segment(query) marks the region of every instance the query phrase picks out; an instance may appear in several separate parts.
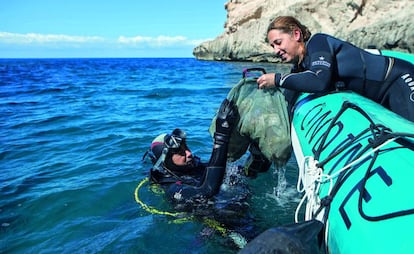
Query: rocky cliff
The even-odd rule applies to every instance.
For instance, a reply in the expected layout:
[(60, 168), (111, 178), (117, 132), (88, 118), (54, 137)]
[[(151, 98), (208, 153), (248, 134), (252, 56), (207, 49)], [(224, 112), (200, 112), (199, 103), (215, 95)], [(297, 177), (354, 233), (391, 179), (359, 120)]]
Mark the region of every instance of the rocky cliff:
[(227, 12), (227, 20), (224, 26), (224, 32), (212, 41), (205, 42), (193, 49), (193, 54), (196, 58), (205, 60), (254, 61), (264, 61), (277, 62), (270, 47), (265, 42), (267, 25), (276, 17), (282, 15), (289, 15), (294, 16), (310, 29), (313, 34), (319, 32), (327, 33), (352, 43), (363, 48), (373, 45), (380, 49), (392, 49), (414, 53), (414, 0), (351, 0), (347, 1), (339, 0), (230, 0), (224, 5)]

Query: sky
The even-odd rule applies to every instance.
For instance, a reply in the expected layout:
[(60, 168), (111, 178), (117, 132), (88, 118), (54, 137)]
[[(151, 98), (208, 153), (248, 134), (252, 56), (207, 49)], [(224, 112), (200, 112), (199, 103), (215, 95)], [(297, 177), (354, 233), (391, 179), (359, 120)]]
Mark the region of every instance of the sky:
[(192, 52), (194, 48), (204, 41), (213, 39), (223, 33), (227, 14), (224, 7), (227, 0), (0, 0), (0, 58), (27, 58), (102, 57), (193, 57)]

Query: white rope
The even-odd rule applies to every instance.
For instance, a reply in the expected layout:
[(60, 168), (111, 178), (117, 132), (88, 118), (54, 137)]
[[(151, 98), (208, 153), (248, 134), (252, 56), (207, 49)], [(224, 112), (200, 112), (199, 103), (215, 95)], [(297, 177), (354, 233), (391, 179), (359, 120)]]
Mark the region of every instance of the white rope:
[[(388, 144), (396, 140), (398, 138), (392, 138), (381, 144), (365, 154), (346, 165), (342, 168), (331, 175), (323, 174), (323, 169), (318, 167), (318, 161), (311, 156), (304, 157), (303, 164), (299, 168), (299, 174), (297, 184), (297, 191), (304, 194), (297, 207), (295, 213), (295, 222), (298, 223), (299, 221), (298, 215), (301, 208), (306, 201), (306, 205), (304, 217), (305, 221), (313, 219), (316, 211), (321, 207), (321, 200), (319, 196), (320, 185), (329, 181), (328, 197), (330, 195), (333, 187), (333, 179), (337, 177), (342, 173), (363, 160)], [(315, 218), (323, 223), (324, 212), (325, 208)]]
[[(388, 140), (365, 154), (357, 159), (348, 164), (341, 169), (336, 172), (332, 175), (331, 174), (331, 178), (334, 178), (341, 174), (344, 171), (348, 169), (354, 165), (360, 162), (380, 149), (386, 145), (396, 140), (398, 138), (396, 137), (393, 138)], [(330, 195), (330, 192), (329, 193)]]
[(318, 161), (314, 160), (314, 158), (310, 156), (304, 157), (303, 166), (299, 168), (299, 175), (297, 185), (297, 190), (301, 193), (305, 192), (304, 196), (301, 199), (295, 212), (295, 223), (299, 222), (299, 217), (298, 219), (299, 212), (304, 203), (306, 202), (305, 214), (304, 219), (307, 220), (312, 220), (313, 216), (316, 211), (320, 206), (320, 199), (318, 195), (320, 186), (324, 179), (329, 178), (329, 176), (324, 174), (322, 168), (317, 167)]

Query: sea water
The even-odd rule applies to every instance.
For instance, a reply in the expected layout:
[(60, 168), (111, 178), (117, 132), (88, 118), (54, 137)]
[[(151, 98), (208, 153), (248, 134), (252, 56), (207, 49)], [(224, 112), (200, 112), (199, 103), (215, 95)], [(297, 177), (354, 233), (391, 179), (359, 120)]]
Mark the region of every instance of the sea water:
[[(186, 131), (190, 148), (204, 161), (208, 161), (212, 147), (212, 139), (208, 131), (212, 119), (221, 102), (234, 84), (240, 80), (244, 67), (264, 67), (269, 72), (278, 70), (281, 65), (251, 63), (199, 61), (193, 58), (143, 59), (126, 59), (0, 59), (0, 235), (0, 253), (237, 253), (239, 248), (228, 232), (220, 232), (219, 227), (200, 219), (185, 215), (180, 218), (156, 212), (174, 212), (161, 195), (147, 184), (143, 184), (137, 191), (139, 201), (153, 209), (146, 209), (139, 203), (135, 194), (138, 185), (144, 180), (151, 165), (141, 159), (152, 140), (159, 134), (169, 132), (178, 127)], [(293, 222), (294, 212), (299, 198), (295, 190), (297, 167), (293, 157), (283, 170), (273, 168), (254, 179), (248, 179), (251, 196), (248, 202), (256, 234), (270, 227)]]

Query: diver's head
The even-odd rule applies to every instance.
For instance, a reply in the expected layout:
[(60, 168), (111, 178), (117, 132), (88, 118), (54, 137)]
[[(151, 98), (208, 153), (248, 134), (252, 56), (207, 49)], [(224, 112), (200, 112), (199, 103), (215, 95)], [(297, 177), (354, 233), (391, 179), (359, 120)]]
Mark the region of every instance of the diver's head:
[(176, 128), (171, 134), (162, 134), (158, 136), (152, 141), (149, 153), (150, 157), (155, 169), (159, 167), (164, 167), (168, 169), (176, 171), (179, 170), (185, 170), (194, 167), (194, 162), (192, 153), (189, 149), (186, 144), (186, 133), (180, 129)]

